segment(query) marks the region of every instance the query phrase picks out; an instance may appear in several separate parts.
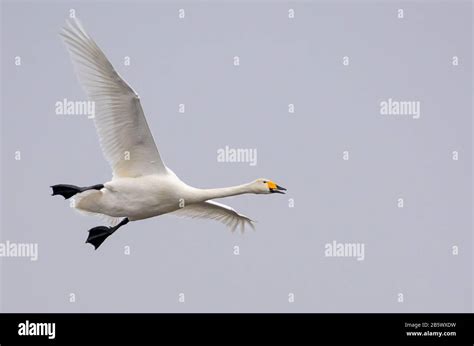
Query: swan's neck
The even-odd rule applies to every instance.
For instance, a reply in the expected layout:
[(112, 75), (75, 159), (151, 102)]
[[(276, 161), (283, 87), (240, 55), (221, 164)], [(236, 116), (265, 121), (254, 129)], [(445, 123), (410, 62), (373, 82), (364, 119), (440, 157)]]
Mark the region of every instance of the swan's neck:
[(232, 196), (253, 192), (249, 188), (249, 184), (244, 184), (236, 186), (229, 187), (209, 189), (197, 189), (198, 191), (197, 195), (199, 196), (198, 198), (200, 201), (204, 201)]

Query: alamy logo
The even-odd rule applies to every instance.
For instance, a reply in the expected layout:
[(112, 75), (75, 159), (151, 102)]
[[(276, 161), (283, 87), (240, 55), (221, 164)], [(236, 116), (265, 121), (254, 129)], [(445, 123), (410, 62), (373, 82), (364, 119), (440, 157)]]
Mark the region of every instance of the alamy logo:
[(420, 101), (400, 101), (392, 100), (392, 98), (380, 102), (380, 115), (406, 115), (410, 116), (414, 119), (419, 119), (421, 115), (421, 108)]
[(88, 118), (91, 119), (95, 117), (95, 102), (91, 101), (71, 101), (64, 98), (63, 100), (55, 103), (55, 113), (58, 115), (87, 115)]
[(335, 240), (330, 243), (325, 244), (325, 257), (351, 257), (355, 258), (359, 261), (363, 261), (365, 258), (365, 244), (361, 243), (339, 243)]
[(29, 257), (31, 261), (36, 261), (38, 258), (38, 243), (16, 243), (8, 241), (0, 242), (0, 257)]
[(18, 325), (18, 336), (46, 336), (50, 339), (55, 339), (55, 323), (41, 323), (29, 322), (27, 319), (25, 322)]
[(221, 148), (217, 150), (217, 162), (244, 163), (249, 163), (250, 166), (256, 166), (257, 162), (257, 148), (231, 148), (226, 145), (225, 148)]

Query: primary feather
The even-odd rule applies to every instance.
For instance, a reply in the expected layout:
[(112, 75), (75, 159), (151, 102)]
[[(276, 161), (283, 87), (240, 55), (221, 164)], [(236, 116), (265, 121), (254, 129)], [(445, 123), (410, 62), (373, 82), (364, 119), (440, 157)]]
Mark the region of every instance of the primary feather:
[(79, 79), (89, 98), (95, 102), (95, 114), (94, 121), (104, 155), (112, 168), (114, 177), (135, 177), (152, 174), (166, 174), (167, 171), (162, 161), (142, 109), (138, 95), (120, 76), (115, 70), (105, 55), (93, 40), (85, 31), (77, 19), (73, 18), (60, 33), (70, 53)]
[(207, 201), (188, 205), (172, 213), (179, 216), (192, 218), (211, 219), (216, 220), (224, 224), (234, 231), (239, 227), (242, 232), (247, 224), (254, 230), (253, 220), (244, 215), (237, 212), (232, 208), (226, 205), (213, 201)]

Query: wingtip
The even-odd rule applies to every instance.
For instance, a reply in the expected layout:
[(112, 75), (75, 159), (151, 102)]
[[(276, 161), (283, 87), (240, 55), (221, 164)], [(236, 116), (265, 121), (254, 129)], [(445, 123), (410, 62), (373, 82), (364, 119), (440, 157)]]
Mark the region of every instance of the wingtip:
[(66, 25), (76, 25), (80, 23), (80, 20), (74, 15), (75, 16), (71, 16), (67, 17), (65, 21)]
[(63, 37), (67, 37), (72, 33), (77, 35), (79, 33), (86, 37), (87, 38), (89, 38), (84, 29), (81, 22), (78, 17), (74, 16), (75, 17), (67, 17), (65, 21), (65, 25), (62, 26), (59, 35)]
[(255, 220), (250, 219), (249, 222), (249, 224), (252, 230), (255, 232), (256, 230), (255, 224), (258, 222)]

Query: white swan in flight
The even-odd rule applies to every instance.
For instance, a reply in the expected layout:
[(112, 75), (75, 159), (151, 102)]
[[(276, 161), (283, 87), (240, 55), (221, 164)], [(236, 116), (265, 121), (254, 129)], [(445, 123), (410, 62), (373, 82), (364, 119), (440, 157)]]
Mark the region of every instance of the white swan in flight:
[(54, 195), (60, 195), (67, 199), (74, 196), (73, 206), (79, 211), (102, 215), (112, 219), (111, 227), (101, 226), (90, 229), (86, 243), (91, 243), (96, 249), (112, 234), (120, 227), (131, 221), (140, 220), (168, 213), (195, 218), (205, 218), (219, 220), (234, 230), (239, 226), (243, 230), (246, 224), (252, 226), (252, 220), (224, 204), (216, 203), (213, 199), (249, 193), (258, 194), (283, 193), (286, 189), (267, 179), (258, 179), (249, 183), (225, 188), (201, 189), (190, 186), (183, 182), (163, 163), (143, 112), (138, 95), (117, 73), (105, 55), (83, 28), (79, 21), (73, 17), (60, 33), (70, 53), (78, 77), (89, 98), (95, 103), (96, 110), (94, 120), (102, 150), (113, 171), (113, 177), (111, 181), (101, 184), (86, 187), (64, 184), (51, 186)]

